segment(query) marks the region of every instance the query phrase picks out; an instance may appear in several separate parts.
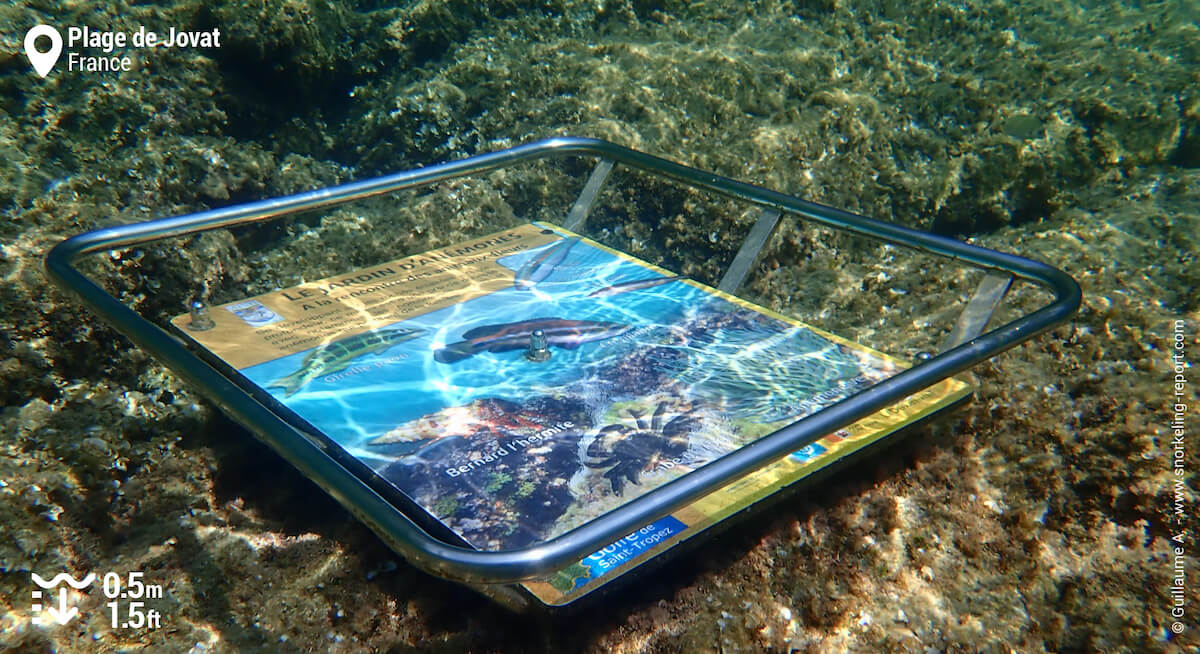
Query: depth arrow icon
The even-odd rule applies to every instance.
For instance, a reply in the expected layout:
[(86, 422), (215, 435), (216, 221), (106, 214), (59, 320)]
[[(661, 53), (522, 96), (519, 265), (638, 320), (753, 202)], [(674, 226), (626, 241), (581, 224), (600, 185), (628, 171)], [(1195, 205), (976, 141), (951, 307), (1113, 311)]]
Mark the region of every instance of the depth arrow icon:
[(57, 609), (51, 605), (44, 610), (60, 625), (64, 625), (79, 614), (78, 608), (74, 606), (67, 607), (68, 598), (67, 596), (68, 590), (65, 588), (60, 588), (59, 594), (60, 598), (59, 606)]

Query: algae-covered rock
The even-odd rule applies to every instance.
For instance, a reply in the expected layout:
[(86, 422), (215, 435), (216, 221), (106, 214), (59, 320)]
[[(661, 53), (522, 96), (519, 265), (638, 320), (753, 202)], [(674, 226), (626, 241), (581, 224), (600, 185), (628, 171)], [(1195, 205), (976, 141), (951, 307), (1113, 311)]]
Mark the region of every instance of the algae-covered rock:
[[(1190, 623), (1177, 635), (1168, 616), (1177, 514), (1196, 515), (1198, 455), (1187, 440), (1181, 476), (1172, 472), (1173, 352), (1196, 356), (1200, 183), (1200, 33), (1187, 3), (897, 2), (890, 0), (749, 3), (558, 0), (106, 3), (88, 0), (68, 4), (25, 1), (0, 7), (0, 538), (0, 649), (19, 651), (526, 651), (1184, 651), (1198, 642)], [(594, 607), (590, 618), (526, 622), (406, 564), (345, 511), (162, 366), (47, 283), (40, 265), (49, 246), (80, 231), (284, 195), (493, 150), (560, 133), (598, 137), (828, 205), (1043, 260), (1070, 272), (1085, 289), (1077, 319), (974, 369), (974, 403), (885, 456), (849, 470)], [(104, 253), (81, 265), (105, 290), (161, 325), (196, 297), (219, 303), (449, 244), (533, 219), (561, 221), (583, 186), (591, 161), (501, 170), (290, 219)], [(981, 277), (952, 264), (786, 218), (741, 294), (902, 358), (937, 349)], [(617, 168), (589, 218), (590, 233), (601, 241), (701, 281), (716, 282), (758, 214), (757, 209)], [(131, 50), (132, 71), (90, 75), (59, 67), (41, 79), (21, 54), (25, 30), (40, 23), (118, 30), (222, 30), (221, 48)], [(82, 616), (65, 627), (32, 624), (30, 574), (131, 572), (163, 587), (161, 630), (112, 629), (96, 588), (76, 598)], [(1018, 282), (994, 323), (1042, 306), (1046, 295)], [(483, 482), (507, 502), (555, 500), (499, 475)], [(1181, 392), (1188, 407), (1199, 402), (1192, 384)]]

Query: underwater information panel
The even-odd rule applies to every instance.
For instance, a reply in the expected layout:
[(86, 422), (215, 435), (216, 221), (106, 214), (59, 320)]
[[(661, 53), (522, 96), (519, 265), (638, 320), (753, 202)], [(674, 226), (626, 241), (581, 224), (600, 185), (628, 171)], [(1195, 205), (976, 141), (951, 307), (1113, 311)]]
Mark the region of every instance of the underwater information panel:
[[(487, 551), (518, 548), (556, 537), (698, 467), (898, 372), (906, 364), (549, 225), (518, 226), (480, 239), (213, 308), (213, 328), (193, 331), (187, 314), (172, 320), (177, 329), (311, 426), (471, 546)], [(553, 605), (568, 603), (770, 494), (970, 394), (968, 385), (950, 378), (818, 442), (628, 536), (543, 581), (522, 584), (541, 601)]]

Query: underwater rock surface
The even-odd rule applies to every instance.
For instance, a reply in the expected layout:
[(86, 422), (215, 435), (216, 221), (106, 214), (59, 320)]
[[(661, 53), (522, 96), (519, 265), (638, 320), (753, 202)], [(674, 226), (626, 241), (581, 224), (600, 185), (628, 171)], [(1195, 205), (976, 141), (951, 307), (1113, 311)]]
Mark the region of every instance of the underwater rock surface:
[[(1200, 359), (1200, 42), (1195, 3), (909, 2), (473, 2), (233, 1), (113, 5), (85, 0), (65, 6), (20, 0), (0, 14), (0, 386), (0, 649), (37, 652), (457, 651), (720, 652), (793, 651), (1186, 651), (1199, 643), (1196, 545), (1188, 541), (1187, 630), (1170, 632), (1171, 535), (1198, 535), (1196, 382), (1186, 387), (1190, 435), (1179, 478), (1170, 467), (1174, 322), (1182, 320), (1189, 359)], [(83, 230), (270, 197), (485, 152), (556, 134), (599, 137), (818, 202), (1043, 260), (1071, 272), (1085, 289), (1078, 319), (974, 369), (975, 400), (895, 449), (669, 564), (647, 581), (574, 617), (528, 622), (404, 563), (344, 510), (183, 383), (46, 282), (40, 260), (54, 242)], [(570, 204), (574, 182), (536, 169), (443, 186), (399, 210), (383, 200), (282, 226), (264, 225), (95, 259), (87, 270), (110, 292), (151, 318), (175, 315), (198, 291), (219, 303), (539, 218), (529, 207)], [(935, 348), (957, 313), (946, 307), (970, 295), (976, 278), (929, 276), (928, 260), (902, 259), (813, 228), (789, 225), (772, 241), (744, 294), (767, 306), (900, 357)], [(711, 222), (693, 221), (673, 208), (695, 202), (686, 192), (635, 178), (590, 225), (606, 243), (695, 279), (715, 281), (754, 217), (715, 211)], [(164, 49), (137, 55), (137, 69), (124, 74), (33, 73), (20, 52), (25, 31), (39, 23), (123, 30), (218, 27), (229, 36), (221, 50)], [(82, 617), (62, 627), (33, 624), (30, 573), (131, 571), (164, 589), (160, 630), (112, 629), (99, 591), (76, 595)], [(1008, 303), (1027, 311), (1042, 299), (1017, 289)]]

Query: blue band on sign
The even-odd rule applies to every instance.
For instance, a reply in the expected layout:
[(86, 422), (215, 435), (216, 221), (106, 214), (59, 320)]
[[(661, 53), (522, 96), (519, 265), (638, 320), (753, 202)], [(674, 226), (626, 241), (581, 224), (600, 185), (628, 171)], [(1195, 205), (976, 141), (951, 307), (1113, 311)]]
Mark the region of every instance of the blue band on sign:
[(788, 456), (798, 463), (804, 463), (817, 457), (826, 452), (826, 448), (816, 443), (812, 443)]
[(588, 556), (580, 562), (590, 573), (585, 577), (576, 579), (572, 591), (579, 588), (628, 562), (686, 529), (687, 525), (672, 516), (667, 516), (642, 528)]

